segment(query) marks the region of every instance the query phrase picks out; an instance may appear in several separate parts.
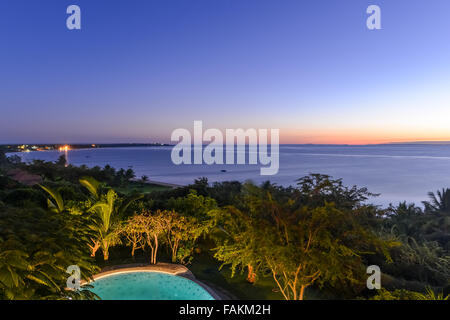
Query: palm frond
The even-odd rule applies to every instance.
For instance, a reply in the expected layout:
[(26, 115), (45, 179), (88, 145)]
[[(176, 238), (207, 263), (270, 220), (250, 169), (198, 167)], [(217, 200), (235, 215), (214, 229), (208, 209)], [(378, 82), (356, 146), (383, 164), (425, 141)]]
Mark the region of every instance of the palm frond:
[(99, 194), (98, 194), (100, 183), (95, 179), (94, 178), (85, 176), (79, 179), (80, 184), (82, 185), (97, 199), (99, 198)]
[(49, 208), (59, 213), (63, 212), (64, 210), (64, 202), (62, 197), (60, 193), (56, 190), (54, 190), (48, 187), (42, 186), (44, 185), (39, 185), (42, 189), (48, 193), (51, 197), (51, 199), (47, 199), (47, 202), (49, 206)]

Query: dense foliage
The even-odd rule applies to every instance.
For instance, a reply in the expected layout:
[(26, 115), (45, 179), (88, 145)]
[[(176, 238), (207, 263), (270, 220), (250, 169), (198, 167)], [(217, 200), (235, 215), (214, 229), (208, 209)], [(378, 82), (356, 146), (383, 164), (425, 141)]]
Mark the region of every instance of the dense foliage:
[[(246, 280), (256, 286), (265, 279), (272, 281), (274, 290), (284, 299), (307, 299), (309, 290), (316, 290), (335, 298), (368, 298), (377, 300), (414, 299), (446, 299), (450, 282), (450, 188), (429, 194), (429, 201), (424, 201), (423, 208), (405, 202), (382, 209), (370, 204), (371, 193), (365, 188), (347, 187), (341, 181), (325, 175), (313, 174), (299, 179), (297, 186), (285, 188), (268, 182), (258, 185), (234, 181), (210, 184), (204, 177), (190, 186), (150, 191), (143, 194), (136, 193), (133, 170), (68, 165), (63, 156), (55, 163), (40, 161), (25, 164), (15, 157), (7, 158), (0, 152), (0, 299), (96, 299), (88, 290), (67, 290), (68, 266), (78, 265), (85, 281), (113, 258), (136, 257), (137, 253), (144, 255), (147, 262), (153, 264), (163, 261), (195, 265), (197, 255), (208, 255), (218, 262), (211, 267), (229, 269), (233, 277), (237, 272), (246, 274)], [(383, 274), (383, 289), (373, 292), (366, 288), (366, 267), (374, 264), (380, 266)], [(13, 169), (40, 176), (42, 183), (29, 186), (12, 178), (7, 174)], [(143, 177), (140, 183), (145, 184), (149, 177)]]

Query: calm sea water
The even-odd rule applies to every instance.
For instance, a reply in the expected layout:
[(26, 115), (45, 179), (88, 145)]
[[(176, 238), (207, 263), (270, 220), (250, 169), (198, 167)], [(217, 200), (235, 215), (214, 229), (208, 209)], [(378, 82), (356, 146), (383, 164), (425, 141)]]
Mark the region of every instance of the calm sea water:
[[(450, 145), (393, 145), (347, 146), (282, 145), (280, 149), (280, 168), (278, 174), (273, 176), (260, 176), (260, 165), (174, 165), (170, 158), (171, 147), (112, 148), (72, 150), (68, 152), (68, 162), (74, 165), (101, 166), (108, 164), (116, 168), (132, 168), (138, 177), (146, 175), (152, 180), (185, 185), (193, 182), (196, 178), (207, 177), (210, 182), (216, 181), (237, 180), (242, 181), (251, 180), (257, 183), (268, 180), (284, 186), (295, 185), (296, 179), (310, 173), (319, 173), (328, 174), (336, 178), (343, 178), (345, 184), (350, 185), (367, 186), (372, 193), (381, 193), (380, 197), (373, 199), (374, 203), (385, 205), (402, 201), (414, 202), (418, 204), (427, 199), (427, 192), (450, 186)], [(62, 154), (57, 151), (20, 153), (24, 161), (39, 159), (54, 161)], [(227, 172), (220, 172), (223, 168)]]

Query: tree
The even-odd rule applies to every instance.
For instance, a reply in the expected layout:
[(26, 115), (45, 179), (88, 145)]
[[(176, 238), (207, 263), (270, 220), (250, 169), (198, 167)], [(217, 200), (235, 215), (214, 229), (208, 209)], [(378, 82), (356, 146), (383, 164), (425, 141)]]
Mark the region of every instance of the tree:
[(418, 300), (450, 300), (450, 294), (445, 296), (443, 292), (436, 293), (436, 292), (429, 287), (427, 287), (425, 293), (419, 293), (418, 296)]
[(251, 283), (255, 282), (257, 278), (257, 272), (262, 263), (262, 258), (258, 253), (258, 241), (261, 230), (253, 224), (258, 223), (250, 217), (233, 206), (227, 206), (227, 207), (209, 212), (214, 226), (217, 226), (218, 231), (213, 237), (216, 242), (217, 246), (214, 250), (215, 252), (214, 257), (223, 263), (220, 268), (228, 264), (231, 264), (232, 276), (234, 276), (237, 269), (243, 270), (247, 267), (247, 281)]
[[(232, 269), (248, 267), (249, 271), (258, 270), (270, 272), (285, 299), (303, 299), (306, 288), (314, 284), (321, 286), (325, 284), (332, 285), (343, 283), (353, 284), (361, 282), (365, 274), (364, 255), (380, 252), (390, 259), (388, 249), (397, 243), (384, 241), (362, 225), (360, 219), (350, 207), (357, 207), (356, 202), (353, 206), (346, 205), (339, 209), (335, 204), (325, 201), (315, 201), (315, 206), (299, 205), (297, 201), (283, 195), (283, 190), (270, 185), (259, 187), (249, 184), (245, 184), (245, 211), (228, 206), (228, 214), (222, 214), (219, 224), (229, 236), (218, 243), (215, 256), (225, 264), (230, 264)], [(333, 198), (340, 198), (339, 194), (334, 194)], [(291, 195), (292, 190), (285, 191)]]
[(39, 185), (43, 190), (47, 192), (50, 197), (51, 198), (47, 198), (47, 203), (50, 210), (57, 213), (62, 213), (66, 208), (62, 197), (58, 190), (55, 190), (49, 187), (43, 186), (44, 185)]
[(424, 293), (406, 290), (404, 289), (398, 289), (393, 291), (389, 291), (383, 288), (377, 291), (377, 295), (373, 296), (370, 300), (450, 300), (450, 295), (445, 296), (442, 292), (437, 294), (430, 288), (428, 287)]
[(133, 170), (130, 168), (126, 170), (125, 174), (125, 178), (128, 182), (129, 181), (134, 178), (135, 178), (135, 174)]
[(150, 264), (157, 264), (157, 255), (159, 244), (159, 237), (163, 232), (163, 223), (161, 217), (161, 212), (157, 210), (156, 214), (152, 214), (149, 212), (144, 212), (141, 214), (136, 214), (128, 220), (124, 228), (124, 234), (132, 248), (132, 256), (134, 257), (135, 250), (140, 249), (144, 249), (147, 245), (150, 249)]
[(9, 164), (8, 158), (3, 150), (0, 150), (0, 168), (2, 168), (7, 165)]
[(89, 221), (85, 221), (93, 232), (90, 236), (91, 242), (89, 245), (91, 252), (91, 256), (95, 257), (96, 252), (101, 249), (103, 253), (104, 260), (108, 260), (110, 247), (120, 243), (121, 223), (121, 217), (133, 201), (142, 198), (141, 194), (135, 195), (126, 201), (120, 198), (114, 190), (110, 189), (105, 192), (102, 191), (102, 185), (98, 181), (91, 177), (83, 177), (79, 179), (80, 184), (88, 190), (90, 197), (84, 204), (74, 203), (70, 206), (65, 203), (59, 191), (45, 186), (40, 187), (47, 192), (50, 197), (47, 200), (49, 209), (54, 212), (58, 213), (69, 212), (72, 214), (81, 215), (84, 213), (90, 213)]
[(140, 215), (134, 215), (128, 219), (123, 228), (121, 233), (125, 236), (129, 245), (131, 245), (131, 254), (134, 260), (135, 252), (137, 250), (146, 248), (145, 247), (144, 234), (145, 230), (145, 226), (147, 222), (144, 216)]
[(214, 182), (212, 187), (208, 188), (208, 196), (216, 200), (219, 206), (226, 206), (231, 205), (238, 206), (241, 200), (242, 190), (243, 184), (238, 181), (226, 181), (222, 182)]
[(170, 252), (172, 258), (171, 259), (173, 263), (177, 262), (187, 263), (186, 259), (190, 258), (194, 249), (195, 243), (204, 231), (205, 226), (192, 217), (184, 216), (172, 210), (173, 211), (163, 211), (159, 213), (161, 223), (161, 227), (164, 232), (165, 236)]
[(67, 159), (65, 155), (66, 154), (62, 154), (62, 156), (61, 154), (56, 162), (56, 166), (57, 165), (65, 167), (67, 164)]
[(320, 286), (327, 284), (331, 285), (345, 283), (352, 285), (360, 283), (364, 277), (365, 267), (363, 256), (381, 250), (389, 260), (388, 248), (395, 244), (385, 242), (363, 228), (349, 212), (345, 212), (338, 209), (332, 204), (326, 204), (325, 206), (312, 209), (305, 207), (296, 212), (296, 221), (286, 225), (286, 230), (272, 227), (264, 233), (269, 235), (262, 239), (265, 243), (262, 247), (264, 256), (268, 267), (271, 271), (274, 279), (286, 299), (303, 299), (306, 288), (316, 283)]
[(369, 192), (367, 188), (359, 188), (356, 186), (348, 187), (343, 184), (342, 179), (333, 179), (330, 175), (315, 174), (311, 174), (297, 180), (298, 189), (299, 193), (296, 193), (297, 197), (297, 201), (303, 205), (308, 205), (312, 207), (325, 204), (325, 202), (334, 203), (337, 208), (346, 209), (352, 209), (362, 204), (366, 200), (371, 197), (377, 196), (379, 195)]
[(115, 203), (118, 195), (111, 189), (107, 193), (105, 197), (94, 204), (89, 210), (89, 212), (94, 212), (98, 215), (91, 226), (96, 233), (97, 237), (93, 239), (93, 244), (90, 246), (92, 250), (92, 256), (95, 256), (96, 251), (100, 248), (102, 249), (104, 260), (109, 260), (109, 248), (114, 245), (120, 243), (120, 222), (115, 214)]
[(395, 207), (391, 205), (388, 210), (388, 214), (386, 219), (384, 219), (384, 225), (389, 229), (387, 231), (400, 237), (405, 237), (407, 238), (412, 237), (419, 238), (422, 236), (422, 232), (421, 228), (423, 224), (424, 216), (422, 209), (414, 204), (407, 204), (406, 202), (402, 202)]
[(209, 220), (209, 212), (218, 208), (215, 200), (209, 197), (206, 197), (198, 194), (196, 190), (190, 190), (189, 194), (185, 197), (171, 198), (168, 202), (167, 207), (186, 216), (194, 217), (200, 220)]
[(437, 196), (432, 192), (429, 192), (430, 201), (423, 201), (427, 215), (422, 227), (423, 233), (425, 238), (430, 241), (437, 241), (445, 247), (450, 248), (450, 189), (446, 188), (436, 192)]
[(157, 261), (157, 255), (159, 244), (159, 237), (164, 231), (164, 221), (162, 215), (164, 214), (159, 210), (153, 215), (149, 213), (145, 213), (143, 216), (146, 222), (144, 225), (145, 227), (144, 232), (146, 243), (151, 249), (151, 263), (156, 265)]
[(430, 201), (423, 201), (423, 203), (425, 207), (426, 212), (433, 213), (445, 213), (449, 214), (450, 212), (450, 189), (448, 188), (446, 189), (442, 189), (442, 191), (437, 191), (435, 195), (433, 192), (429, 192), (428, 195), (430, 199)]
[(91, 251), (91, 255), (95, 256), (97, 250), (101, 247), (103, 254), (104, 260), (109, 260), (109, 248), (121, 242), (120, 236), (121, 230), (121, 222), (120, 217), (133, 201), (138, 199), (142, 196), (139, 195), (123, 203), (114, 190), (110, 189), (105, 194), (101, 194), (100, 189), (100, 183), (94, 179), (89, 177), (84, 177), (80, 179), (80, 183), (89, 191), (92, 196), (94, 203), (89, 207), (88, 212), (95, 213), (95, 215), (92, 220), (91, 229), (95, 232), (96, 236), (91, 239), (92, 243), (90, 245)]
[(78, 299), (83, 298), (92, 299), (97, 296), (86, 290), (72, 291), (66, 291), (66, 281), (69, 275), (65, 271), (70, 264), (80, 266), (82, 279), (89, 281), (98, 268), (94, 265), (87, 249), (87, 236), (89, 232), (85, 227), (82, 221), (82, 217), (65, 213), (62, 214), (37, 208), (27, 209), (8, 208), (0, 212), (0, 299)]
[(400, 237), (399, 240), (402, 241), (402, 245), (393, 249), (391, 253), (394, 264), (381, 265), (384, 272), (388, 273), (393, 276), (407, 280), (414, 281), (418, 281), (436, 286), (441, 286), (450, 282), (450, 255), (437, 242), (417, 241), (412, 237), (404, 238)]

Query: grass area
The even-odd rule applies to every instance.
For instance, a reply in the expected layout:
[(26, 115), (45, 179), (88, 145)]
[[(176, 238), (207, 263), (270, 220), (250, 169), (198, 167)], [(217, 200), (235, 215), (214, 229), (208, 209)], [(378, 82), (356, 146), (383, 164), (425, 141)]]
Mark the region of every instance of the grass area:
[(255, 299), (268, 300), (278, 300), (283, 298), (272, 278), (266, 277), (261, 278), (254, 284), (247, 282), (245, 278), (245, 274), (237, 273), (232, 278), (230, 268), (226, 267), (222, 268), (219, 272), (220, 263), (213, 259), (210, 255), (204, 254), (200, 254), (195, 256), (191, 265), (187, 266), (197, 279), (208, 284), (210, 283), (223, 289), (232, 294), (235, 298), (249, 300)]
[(145, 194), (148, 193), (156, 191), (166, 191), (171, 189), (171, 187), (150, 183), (134, 182), (130, 182), (124, 187), (115, 187), (115, 190), (120, 193), (127, 195), (136, 192)]

